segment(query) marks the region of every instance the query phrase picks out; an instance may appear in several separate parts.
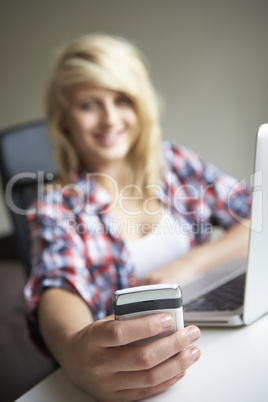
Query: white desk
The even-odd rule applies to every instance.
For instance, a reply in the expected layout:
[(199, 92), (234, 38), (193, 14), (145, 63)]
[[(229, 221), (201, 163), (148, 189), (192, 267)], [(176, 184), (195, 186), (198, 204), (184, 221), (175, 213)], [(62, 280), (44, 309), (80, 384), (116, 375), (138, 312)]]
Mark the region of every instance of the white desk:
[[(184, 379), (163, 393), (146, 400), (153, 402), (196, 402), (236, 402), (240, 401), (247, 402), (268, 402), (268, 314), (250, 326), (236, 329), (203, 329), (201, 339), (197, 342), (203, 352), (199, 361), (189, 369)], [(19, 399), (18, 402), (74, 402), (91, 402), (96, 401), (83, 391), (71, 384), (60, 369), (59, 369)]]

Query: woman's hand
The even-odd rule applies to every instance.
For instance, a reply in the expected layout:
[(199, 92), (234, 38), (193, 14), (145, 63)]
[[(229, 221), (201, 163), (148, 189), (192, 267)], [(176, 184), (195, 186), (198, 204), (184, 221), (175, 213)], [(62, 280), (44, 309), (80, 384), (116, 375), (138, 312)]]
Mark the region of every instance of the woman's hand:
[(184, 376), (186, 371), (200, 356), (200, 350), (196, 347), (190, 345), (200, 337), (200, 330), (194, 326), (190, 326), (167, 337), (162, 338), (144, 346), (131, 345), (132, 342), (155, 335), (172, 326), (173, 318), (168, 314), (156, 314), (147, 317), (128, 321), (102, 320), (94, 322), (73, 336), (67, 347), (69, 357), (64, 363), (63, 368), (71, 380), (77, 385), (87, 391), (99, 401), (117, 401), (134, 401), (154, 395), (177, 382)]
[(140, 285), (148, 285), (166, 283), (177, 283), (181, 285), (191, 279), (196, 275), (198, 271), (197, 269), (200, 265), (200, 263), (194, 259), (191, 252), (183, 256), (178, 260), (171, 264), (155, 270), (142, 278)]
[(51, 288), (44, 293), (41, 299), (38, 312), (40, 329), (46, 345), (72, 382), (84, 389), (99, 401), (106, 402), (134, 401), (148, 397), (161, 391), (175, 383), (183, 377), (186, 371), (200, 357), (200, 350), (196, 347), (190, 345), (200, 337), (200, 330), (194, 326), (190, 326), (171, 335), (142, 346), (130, 344), (138, 340), (143, 339), (159, 334), (172, 326), (174, 320), (170, 314), (156, 314), (142, 318), (124, 321), (117, 321), (110, 317), (105, 319), (93, 322), (93, 317), (90, 310), (81, 297), (71, 292), (55, 288)]

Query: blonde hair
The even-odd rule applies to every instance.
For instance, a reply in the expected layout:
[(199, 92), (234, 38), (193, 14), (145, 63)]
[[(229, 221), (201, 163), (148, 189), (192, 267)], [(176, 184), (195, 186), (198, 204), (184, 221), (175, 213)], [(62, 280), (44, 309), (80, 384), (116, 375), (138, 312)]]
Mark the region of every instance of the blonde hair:
[[(79, 160), (76, 151), (62, 128), (62, 121), (64, 110), (67, 105), (64, 93), (66, 89), (76, 84), (85, 83), (121, 92), (127, 95), (132, 101), (137, 113), (139, 125), (139, 133), (129, 153), (128, 183), (137, 185), (146, 190), (150, 184), (156, 184), (160, 178), (161, 160), (159, 147), (161, 138), (161, 133), (159, 123), (159, 104), (157, 95), (150, 81), (144, 57), (136, 47), (124, 39), (100, 34), (95, 34), (82, 37), (64, 48), (60, 53), (51, 75), (47, 93), (47, 116), (54, 154), (61, 178), (65, 182), (70, 182), (70, 172), (76, 169), (79, 165)], [(148, 188), (148, 195), (153, 192)]]

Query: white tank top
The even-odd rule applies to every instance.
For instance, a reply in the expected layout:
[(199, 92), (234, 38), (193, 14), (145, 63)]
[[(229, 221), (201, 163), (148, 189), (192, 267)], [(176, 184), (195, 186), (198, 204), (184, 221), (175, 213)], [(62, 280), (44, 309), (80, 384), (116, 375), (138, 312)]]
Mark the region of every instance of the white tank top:
[(187, 252), (190, 248), (190, 244), (189, 237), (182, 230), (178, 221), (177, 222), (171, 214), (166, 210), (159, 224), (155, 225), (153, 231), (137, 240), (127, 244), (131, 257), (135, 267), (135, 272), (138, 278), (140, 279), (147, 274), (158, 268), (160, 268), (174, 261)]

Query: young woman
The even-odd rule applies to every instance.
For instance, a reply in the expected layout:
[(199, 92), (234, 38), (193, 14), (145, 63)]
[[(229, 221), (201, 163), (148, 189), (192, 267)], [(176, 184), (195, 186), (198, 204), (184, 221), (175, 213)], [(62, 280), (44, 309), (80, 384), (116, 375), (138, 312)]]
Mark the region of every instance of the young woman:
[[(115, 321), (112, 316), (112, 298), (114, 290), (141, 284), (183, 282), (227, 259), (246, 254), (248, 233), (246, 223), (250, 209), (250, 192), (213, 166), (206, 163), (190, 150), (161, 140), (157, 97), (149, 78), (142, 55), (133, 45), (123, 39), (102, 35), (94, 35), (81, 38), (62, 49), (50, 79), (47, 98), (47, 115), (52, 143), (60, 175), (59, 180), (49, 187), (29, 211), (29, 219), (33, 248), (32, 272), (25, 290), (28, 317), (33, 338), (53, 356), (74, 383), (86, 390), (99, 401), (132, 401), (151, 396), (170, 386), (182, 378), (189, 367), (200, 358), (200, 349), (191, 344), (200, 337), (200, 330), (192, 325), (166, 338), (160, 339), (145, 346), (132, 345), (134, 341), (160, 333), (172, 325), (172, 318), (167, 313), (125, 322)], [(220, 239), (208, 243), (213, 224), (222, 226), (227, 231)]]

